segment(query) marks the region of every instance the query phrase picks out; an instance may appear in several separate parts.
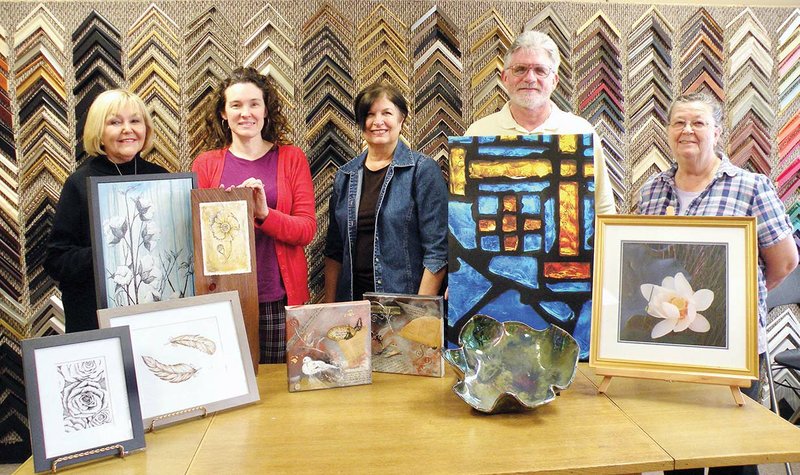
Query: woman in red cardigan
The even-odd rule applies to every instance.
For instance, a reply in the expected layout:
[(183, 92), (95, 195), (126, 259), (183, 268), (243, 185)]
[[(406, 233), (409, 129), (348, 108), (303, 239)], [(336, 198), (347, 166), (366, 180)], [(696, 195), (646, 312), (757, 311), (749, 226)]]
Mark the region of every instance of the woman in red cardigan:
[(314, 193), (308, 161), (303, 151), (289, 143), (290, 128), (284, 115), (278, 94), (269, 80), (252, 68), (237, 68), (215, 91), (214, 100), (205, 120), (209, 132), (205, 144), (212, 150), (202, 153), (193, 161), (192, 170), (198, 174), (199, 187), (247, 187), (253, 190), (259, 303), (260, 363), (285, 363), (285, 306), (303, 304), (309, 299), (307, 264), (303, 247), (311, 242), (316, 230)]

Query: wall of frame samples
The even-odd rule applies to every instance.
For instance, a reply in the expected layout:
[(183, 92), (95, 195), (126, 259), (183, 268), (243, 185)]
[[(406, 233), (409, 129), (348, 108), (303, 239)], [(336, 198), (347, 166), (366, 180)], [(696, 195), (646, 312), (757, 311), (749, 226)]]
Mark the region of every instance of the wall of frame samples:
[[(186, 171), (201, 148), (201, 111), (213, 87), (234, 67), (245, 63), (270, 74), (284, 100), (296, 142), (308, 155), (316, 188), (319, 237), (307, 248), (313, 295), (320, 297), (328, 195), (336, 169), (363, 147), (351, 109), (354, 96), (364, 86), (380, 79), (396, 83), (410, 101), (411, 111), (402, 135), (413, 147), (438, 159), (446, 175), (447, 135), (461, 135), (470, 122), (498, 109), (507, 100), (499, 80), (504, 51), (524, 27), (547, 31), (560, 46), (563, 57), (555, 103), (592, 121), (603, 139), (618, 207), (623, 213), (632, 209), (637, 190), (648, 176), (670, 165), (663, 123), (670, 100), (679, 93), (705, 88), (726, 104), (726, 139), (734, 163), (771, 176), (798, 229), (800, 222), (800, 9), (542, 2), (380, 1), (311, 0), (262, 2), (165, 1), (147, 2), (4, 2), (0, 20), (0, 361), (0, 454), (12, 460), (28, 454), (29, 446), (19, 341), (24, 338), (63, 332), (62, 318), (50, 298), (59, 292), (43, 269), (44, 249), (62, 183), (84, 156), (81, 120), (95, 96), (104, 89), (121, 86), (138, 92), (151, 107), (156, 126), (156, 147), (148, 158), (173, 171)], [(791, 308), (771, 321), (770, 334), (800, 341), (797, 308)]]

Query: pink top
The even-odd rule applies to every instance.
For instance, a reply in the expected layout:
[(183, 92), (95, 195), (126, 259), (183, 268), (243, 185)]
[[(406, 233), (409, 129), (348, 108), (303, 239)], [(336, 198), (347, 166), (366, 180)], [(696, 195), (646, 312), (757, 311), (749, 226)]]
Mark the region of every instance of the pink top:
[[(292, 145), (282, 145), (278, 147), (277, 183), (277, 203), (258, 229), (273, 238), (281, 278), (286, 291), (288, 305), (298, 305), (306, 303), (310, 297), (308, 286), (308, 268), (303, 247), (311, 242), (316, 232), (315, 205), (314, 193), (308, 161), (302, 150)], [(198, 174), (198, 183), (200, 188), (215, 188), (220, 185), (227, 149), (219, 149), (202, 153), (193, 161), (192, 170)]]
[[(226, 188), (233, 185), (239, 185), (247, 179), (253, 177), (261, 180), (264, 186), (267, 204), (270, 209), (274, 209), (277, 202), (277, 174), (278, 154), (277, 147), (273, 147), (265, 154), (256, 160), (248, 160), (237, 157), (229, 151), (227, 151), (221, 179), (221, 185)], [(286, 293), (281, 280), (274, 241), (272, 237), (256, 228), (255, 237), (256, 262), (259, 302), (274, 302), (282, 300)]]

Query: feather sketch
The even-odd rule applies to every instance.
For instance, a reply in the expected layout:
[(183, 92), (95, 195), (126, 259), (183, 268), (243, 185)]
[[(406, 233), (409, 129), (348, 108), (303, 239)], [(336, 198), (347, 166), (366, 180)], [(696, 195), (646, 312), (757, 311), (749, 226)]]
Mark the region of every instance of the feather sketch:
[(160, 379), (172, 383), (180, 383), (189, 380), (199, 371), (191, 365), (182, 363), (172, 365), (162, 363), (152, 357), (141, 355), (144, 362), (151, 372)]
[(169, 339), (169, 343), (175, 345), (180, 345), (196, 349), (210, 355), (214, 354), (216, 350), (216, 345), (213, 340), (199, 335), (181, 335)]

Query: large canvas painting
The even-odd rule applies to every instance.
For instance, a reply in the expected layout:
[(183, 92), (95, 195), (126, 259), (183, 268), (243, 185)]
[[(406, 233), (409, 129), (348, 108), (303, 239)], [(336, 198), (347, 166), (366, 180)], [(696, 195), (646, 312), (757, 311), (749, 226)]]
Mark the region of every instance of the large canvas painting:
[(442, 297), (383, 293), (365, 293), (363, 297), (371, 303), (372, 365), (373, 371), (403, 374), (442, 377), (444, 361), (440, 351), (444, 344), (443, 301)]
[(590, 336), (594, 221), (594, 146), (592, 136), (588, 135), (540, 135), (505, 137), (450, 137), (449, 243), (449, 261), (448, 342), (453, 345), (462, 326), (475, 314), (486, 314), (502, 322), (512, 320), (521, 321), (536, 329), (543, 329), (554, 324), (568, 331), (580, 344), (582, 360), (588, 357)]
[(195, 187), (196, 177), (191, 173), (109, 177), (90, 177), (89, 196), (91, 211), (92, 244), (97, 292), (98, 308), (113, 308), (194, 295), (194, 254), (190, 192)]
[(371, 339), (370, 304), (366, 301), (349, 302), (295, 306), (286, 306), (286, 322), (288, 387), (290, 392), (368, 384), (372, 383), (372, 375), (370, 343)]

